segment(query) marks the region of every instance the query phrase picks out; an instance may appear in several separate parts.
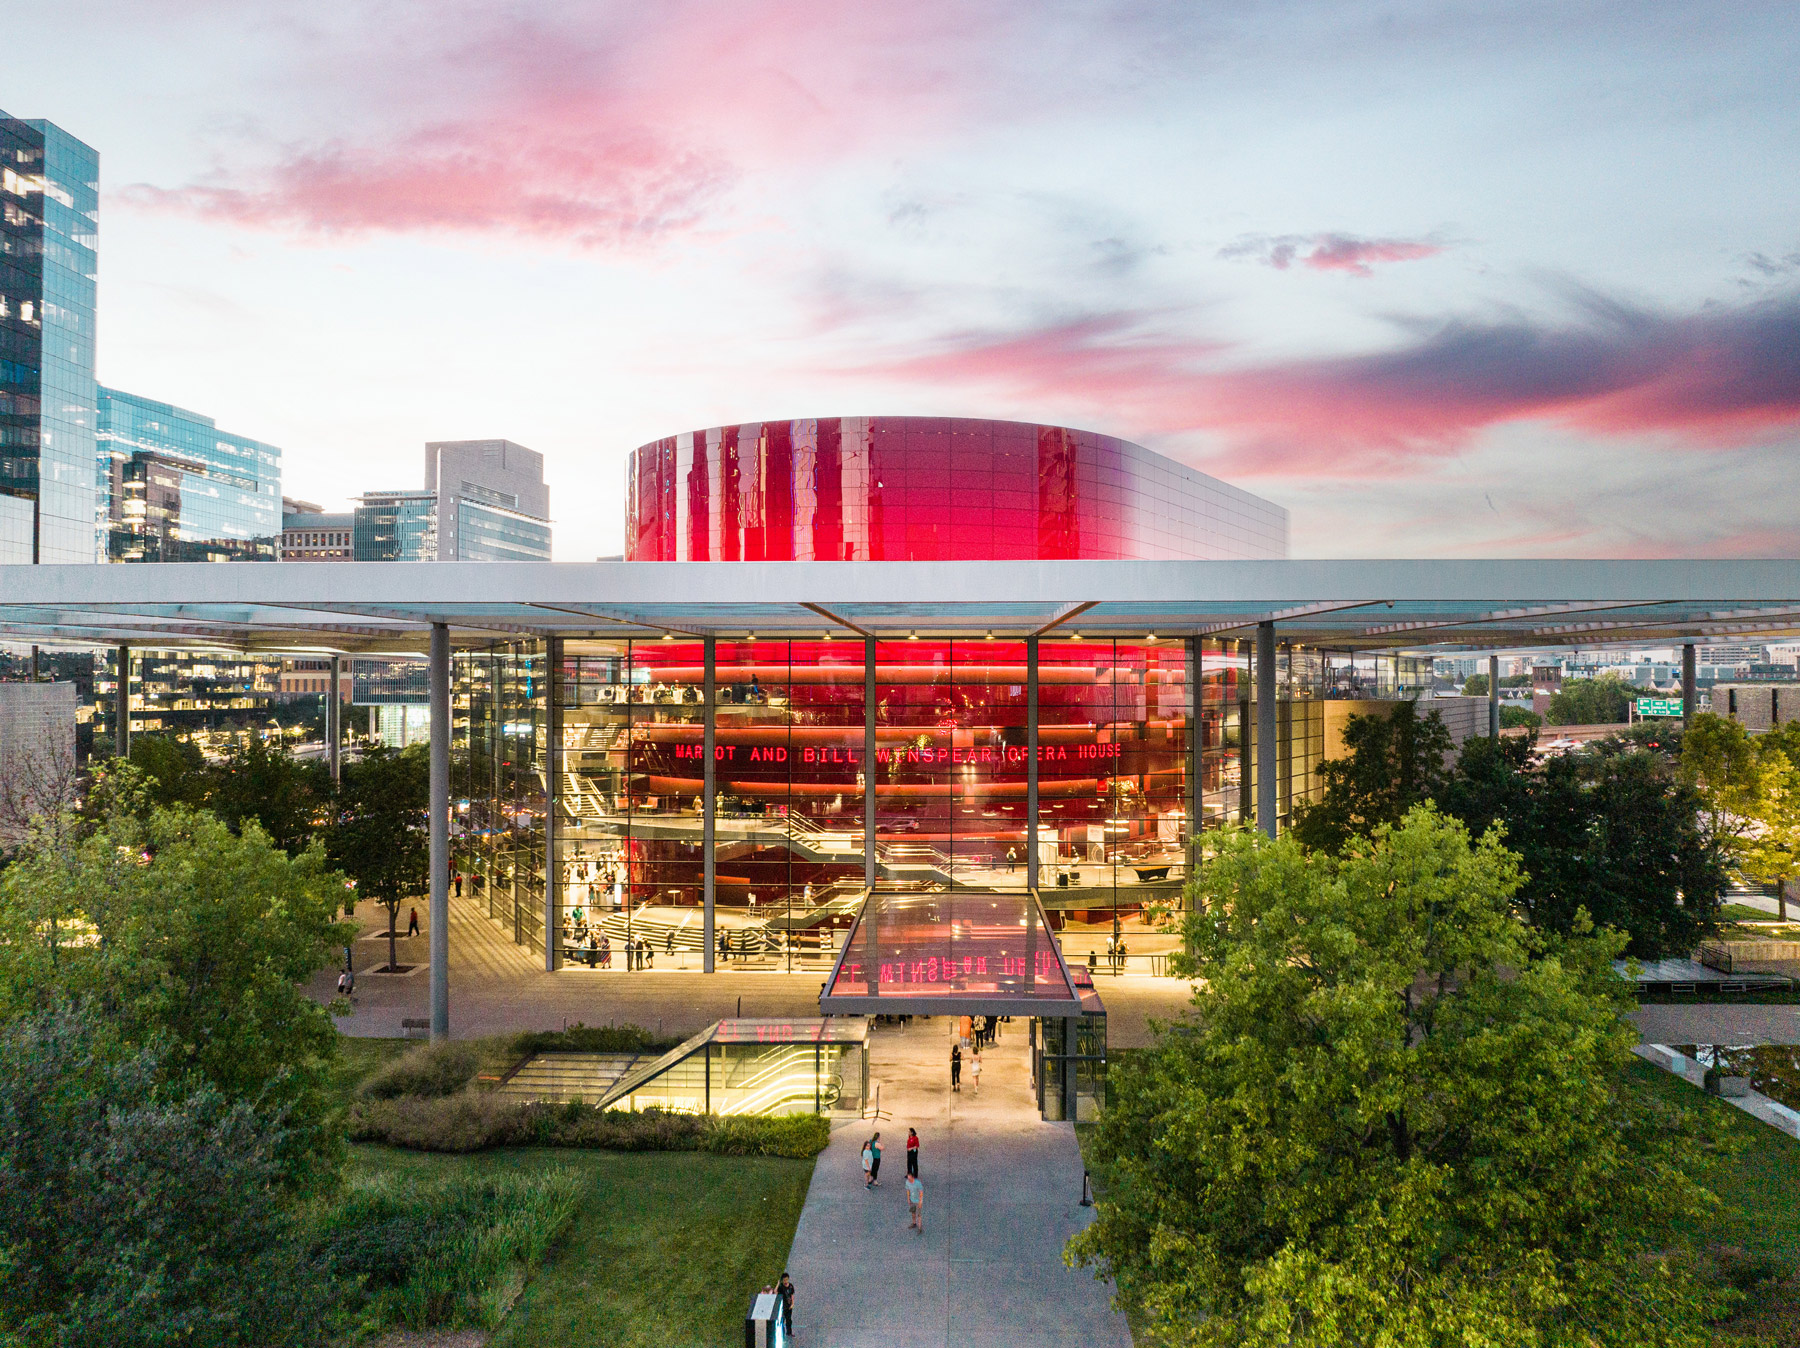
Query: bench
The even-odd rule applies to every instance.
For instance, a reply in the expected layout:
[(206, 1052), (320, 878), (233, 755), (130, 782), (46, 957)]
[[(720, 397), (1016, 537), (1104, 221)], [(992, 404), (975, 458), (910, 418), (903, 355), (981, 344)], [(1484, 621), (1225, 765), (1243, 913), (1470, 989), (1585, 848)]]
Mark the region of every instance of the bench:
[(401, 1025), (404, 1038), (429, 1037), (432, 1022), (427, 1018), (408, 1017), (402, 1019)]

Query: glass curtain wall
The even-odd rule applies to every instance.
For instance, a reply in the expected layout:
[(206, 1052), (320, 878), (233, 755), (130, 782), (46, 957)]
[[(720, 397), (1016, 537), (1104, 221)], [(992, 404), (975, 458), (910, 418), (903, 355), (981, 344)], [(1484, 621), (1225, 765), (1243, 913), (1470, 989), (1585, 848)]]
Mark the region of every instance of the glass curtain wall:
[(1249, 700), (1249, 661), (1238, 642), (1203, 638), (1195, 641), (1199, 686), (1197, 711), (1198, 799), (1202, 830), (1217, 828), (1238, 821), (1243, 815), (1245, 720), (1243, 712)]
[[(705, 705), (705, 643), (689, 640), (566, 640), (552, 681), (547, 644), (525, 642), (458, 656), (455, 721), (460, 866), (490, 916), (525, 946), (543, 941), (546, 798), (553, 785), (556, 804), (554, 875), (565, 958), (618, 969), (621, 942), (650, 940), (658, 956), (698, 955), (703, 937), (706, 720), (714, 718), (716, 914), (730, 962), (828, 956), (864, 885), (864, 793), (875, 790), (876, 872), (880, 884), (925, 892), (963, 886), (1023, 890), (1027, 879), (1028, 649), (1023, 641), (886, 640), (876, 644), (875, 763), (865, 763), (865, 645), (862, 639), (716, 642), (715, 702)], [(1040, 645), (1040, 887), (1054, 920), (1080, 909), (1101, 921), (1173, 895), (1184, 878), (1190, 829), (1190, 702), (1186, 642), (1043, 641)], [(1201, 664), (1210, 699), (1201, 708), (1202, 811), (1217, 813), (1236, 784), (1238, 670)], [(560, 736), (554, 767), (549, 750), (553, 724)]]
[[(1150, 901), (1173, 899), (1184, 879), (1189, 828), (1189, 697), (1186, 644), (1180, 641), (1130, 643), (1070, 638), (1041, 641), (1039, 649), (1039, 835), (1041, 855), (1040, 885), (1047, 908), (1076, 912), (1079, 921), (1093, 922), (1119, 918)], [(1222, 771), (1221, 748), (1210, 762)]]

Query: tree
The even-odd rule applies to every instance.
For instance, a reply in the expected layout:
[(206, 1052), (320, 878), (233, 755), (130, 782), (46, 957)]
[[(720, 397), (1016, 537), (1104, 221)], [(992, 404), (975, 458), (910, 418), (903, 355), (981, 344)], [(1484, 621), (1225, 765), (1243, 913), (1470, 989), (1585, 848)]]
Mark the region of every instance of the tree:
[(236, 832), (249, 820), (256, 820), (277, 845), (292, 854), (303, 850), (325, 821), (331, 784), (327, 767), (321, 761), (301, 762), (282, 746), (254, 738), (236, 751), (216, 773), (208, 804), (215, 814)]
[(146, 734), (135, 736), (130, 744), (129, 763), (144, 774), (150, 803), (157, 806), (185, 805), (197, 809), (206, 805), (211, 786), (206, 762), (198, 747), (190, 741)]
[(1549, 725), (1595, 725), (1627, 721), (1639, 690), (1612, 674), (1605, 674), (1596, 679), (1567, 681), (1549, 700), (1544, 715)]
[(403, 901), (424, 891), (429, 883), (429, 843), (427, 812), (429, 797), (429, 747), (418, 744), (399, 751), (375, 748), (354, 764), (347, 764), (327, 842), (329, 858), (355, 883), (358, 894), (380, 903), (388, 915), (389, 968), (394, 968), (397, 912)]
[(1702, 771), (1702, 753), (1695, 753), (1695, 776), (1722, 780), (1716, 807), (1717, 829), (1745, 874), (1775, 883), (1779, 918), (1787, 920), (1787, 886), (1800, 872), (1800, 725), (1789, 721), (1751, 741), (1737, 722), (1709, 716), (1707, 753), (1721, 757), (1728, 766)]
[(1185, 973), (1196, 978), (1192, 1013), (1111, 1076), (1113, 1100), (1092, 1138), (1102, 1184), (1097, 1220), (1069, 1244), (1069, 1260), (1096, 1265), (1153, 1320), (1159, 1343), (1257, 1348), (1372, 1348), (1379, 1344), (1687, 1345), (1708, 1342), (1706, 1318), (1725, 1307), (1683, 1260), (1679, 1235), (1713, 1200), (1685, 1171), (1702, 1126), (1695, 1113), (1631, 1086), (1624, 1075), (1637, 1034), (1620, 1013), (1628, 994), (1609, 966), (1621, 938), (1587, 931), (1546, 943), (1510, 911), (1523, 877), (1495, 832), (1472, 843), (1465, 827), (1423, 806), (1338, 858), (1240, 831), (1226, 833), (1194, 884)]
[(1502, 729), (1521, 727), (1535, 730), (1543, 724), (1543, 717), (1532, 711), (1519, 707), (1501, 706), (1500, 711), (1500, 725)]
[(327, 1078), (338, 1046), (330, 1011), (307, 996), (303, 984), (332, 962), (353, 929), (335, 919), (343, 878), (327, 870), (320, 846), (290, 858), (252, 821), (236, 836), (210, 814), (154, 809), (146, 822), (120, 812), (87, 837), (53, 846), (31, 846), (0, 878), (0, 1015), (15, 1015), (72, 1000), (91, 1000), (129, 1047), (154, 1048), (171, 1075), (210, 1082), (227, 1101), (247, 1101), (264, 1114), (286, 1118), (283, 1162), (291, 1183), (302, 1188), (333, 1167), (342, 1144)]
[(1517, 901), (1528, 922), (1544, 931), (1567, 936), (1588, 920), (1623, 932), (1630, 955), (1649, 960), (1690, 953), (1703, 935), (1715, 930), (1726, 876), (1721, 850), (1701, 826), (1699, 793), (1668, 769), (1663, 759), (1644, 751), (1567, 754), (1534, 768), (1528, 741), (1517, 738), (1499, 741), (1470, 740), (1437, 800), (1443, 809), (1475, 832), (1501, 824), (1508, 846), (1520, 856), (1524, 874)]
[(303, 1345), (322, 1341), (334, 1289), (326, 1266), (308, 1255), (282, 1184), (283, 1123), (205, 1084), (187, 1085), (152, 1051), (123, 1049), (88, 1016), (65, 1008), (20, 1018), (0, 1029), (0, 1264), (0, 1340), (33, 1345)]
[(1322, 799), (1297, 811), (1292, 833), (1308, 847), (1335, 852), (1352, 836), (1366, 836), (1377, 826), (1398, 821), (1410, 808), (1432, 797), (1446, 778), (1446, 760), (1454, 744), (1438, 712), (1420, 716), (1416, 702), (1400, 701), (1386, 715), (1352, 716), (1344, 729), (1345, 756), (1321, 762), (1317, 773), (1324, 785)]

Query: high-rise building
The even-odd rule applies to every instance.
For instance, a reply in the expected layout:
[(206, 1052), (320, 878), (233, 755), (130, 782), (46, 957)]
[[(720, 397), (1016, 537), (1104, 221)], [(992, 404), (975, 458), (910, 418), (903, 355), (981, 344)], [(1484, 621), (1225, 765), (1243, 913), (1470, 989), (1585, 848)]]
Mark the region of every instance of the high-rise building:
[(427, 443), (424, 490), (377, 491), (364, 494), (356, 511), (352, 545), (355, 560), (550, 560), (551, 530), (542, 455), (504, 439)]
[(0, 112), (0, 561), (31, 563), (93, 562), (100, 553), (95, 452), (96, 409), (95, 340), (98, 156), (94, 150), (46, 120), (12, 118)]
[(353, 559), (352, 537), (354, 518), (351, 513), (328, 513), (316, 504), (283, 497), (281, 559), (287, 561), (336, 561)]
[(280, 448), (219, 429), (211, 417), (104, 386), (98, 390), (98, 450), (107, 502), (108, 556), (117, 561), (195, 561), (276, 560), (281, 536)]

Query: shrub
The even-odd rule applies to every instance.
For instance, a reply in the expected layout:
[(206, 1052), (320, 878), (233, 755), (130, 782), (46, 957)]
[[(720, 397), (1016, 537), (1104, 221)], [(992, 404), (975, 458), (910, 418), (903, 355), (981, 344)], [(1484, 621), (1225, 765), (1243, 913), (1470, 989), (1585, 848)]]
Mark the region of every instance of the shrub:
[(657, 1110), (600, 1112), (577, 1101), (562, 1103), (523, 1103), (471, 1092), (444, 1098), (367, 1099), (354, 1104), (348, 1126), (353, 1141), (385, 1143), (418, 1151), (463, 1153), (500, 1147), (539, 1146), (628, 1151), (703, 1151), (725, 1155), (806, 1158), (817, 1155), (829, 1141), (830, 1121), (812, 1114), (770, 1118), (747, 1116), (719, 1117)]
[(572, 1218), (579, 1196), (579, 1180), (571, 1172), (559, 1171), (541, 1175), (419, 1177), (382, 1175), (353, 1180), (342, 1199), (318, 1221), (314, 1240), (321, 1255), (340, 1276), (353, 1280), (361, 1289), (368, 1317), (378, 1326), (399, 1325), (414, 1329), (464, 1326), (497, 1327), (533, 1267)]
[(512, 1037), (509, 1048), (520, 1058), (544, 1052), (660, 1053), (676, 1046), (682, 1039), (659, 1038), (643, 1027), (633, 1024), (588, 1027), (579, 1023), (560, 1031), (540, 1031), (524, 1032)]
[(444, 1097), (456, 1093), (472, 1080), (480, 1067), (481, 1056), (477, 1047), (465, 1042), (447, 1041), (421, 1045), (379, 1069), (359, 1086), (359, 1094), (372, 1099), (392, 1099), (402, 1097)]

